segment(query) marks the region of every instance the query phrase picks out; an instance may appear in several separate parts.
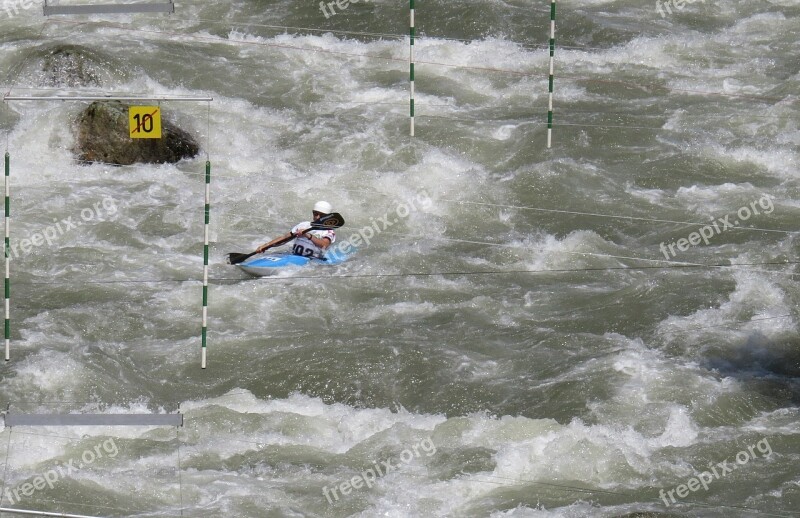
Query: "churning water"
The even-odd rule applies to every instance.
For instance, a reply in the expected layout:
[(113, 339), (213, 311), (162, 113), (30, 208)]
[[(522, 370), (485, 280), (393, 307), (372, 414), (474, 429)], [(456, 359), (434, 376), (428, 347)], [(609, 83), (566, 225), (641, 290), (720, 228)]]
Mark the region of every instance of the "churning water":
[[(199, 139), (203, 154), (175, 165), (81, 165), (74, 158), (74, 121), (87, 102), (7, 102), (0, 108), (12, 183), (11, 360), (3, 365), (0, 394), (11, 412), (183, 412), (183, 428), (5, 428), (0, 435), (4, 506), (102, 516), (278, 517), (617, 516), (638, 512), (699, 516), (792, 516), (800, 509), (800, 456), (797, 244), (800, 53), (800, 7), (795, 0), (732, 1), (567, 0), (558, 4), (553, 147), (546, 149), (550, 3), (518, 0), (420, 1), (416, 3), (416, 136), (409, 137), (408, 3), (376, 0), (320, 6), (313, 1), (179, 2), (173, 15), (42, 17), (40, 6), (0, 12), (2, 90), (13, 95), (78, 94), (212, 96), (212, 103), (163, 102), (161, 111)], [(363, 241), (347, 263), (254, 280), (223, 261), (228, 251), (248, 252), (307, 217), (317, 199), (326, 199), (348, 220), (337, 239)], [(207, 158), (212, 168), (208, 369), (200, 370), (204, 170)], [(65, 48), (78, 60), (54, 67), (54, 50)]]

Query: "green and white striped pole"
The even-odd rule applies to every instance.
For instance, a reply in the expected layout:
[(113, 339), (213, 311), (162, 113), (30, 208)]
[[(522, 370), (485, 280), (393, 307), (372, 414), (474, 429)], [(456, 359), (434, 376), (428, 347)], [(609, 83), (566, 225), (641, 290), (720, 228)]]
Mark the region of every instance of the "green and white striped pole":
[(5, 282), (4, 297), (5, 319), (4, 333), (5, 339), (5, 361), (10, 361), (10, 156), (8, 152), (5, 153), (5, 237), (4, 241), (5, 257)]
[(410, 59), (409, 57), (410, 65), (410, 135), (414, 136), (415, 133), (414, 128), (415, 115), (414, 110), (414, 84), (415, 80), (414, 73), (414, 53), (415, 31), (415, 15), (414, 0), (410, 0)]
[(206, 163), (205, 188), (204, 228), (204, 256), (202, 310), (202, 334), (201, 369), (206, 369), (207, 322), (208, 296), (208, 276), (209, 254), (209, 232), (210, 210), (210, 197), (211, 165), (209, 160)]
[(554, 61), (555, 39), (556, 0), (551, 0), (550, 31), (549, 47), (550, 51), (549, 68), (549, 92), (548, 115), (547, 144), (547, 148), (551, 148), (552, 140), (553, 114), (553, 98), (554, 76)]

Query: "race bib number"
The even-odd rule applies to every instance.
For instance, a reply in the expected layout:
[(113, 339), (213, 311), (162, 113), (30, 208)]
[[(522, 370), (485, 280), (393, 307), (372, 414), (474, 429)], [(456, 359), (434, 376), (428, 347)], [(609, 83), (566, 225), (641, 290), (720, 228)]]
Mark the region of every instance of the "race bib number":
[(293, 248), (293, 253), (296, 255), (307, 257), (312, 257), (314, 252), (312, 249), (310, 249), (306, 248), (301, 245), (297, 244), (295, 244)]

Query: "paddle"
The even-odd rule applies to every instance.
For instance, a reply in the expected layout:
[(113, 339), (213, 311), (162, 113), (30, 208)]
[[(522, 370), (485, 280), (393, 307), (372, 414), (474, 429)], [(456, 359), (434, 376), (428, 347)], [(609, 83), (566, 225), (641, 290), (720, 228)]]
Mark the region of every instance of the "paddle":
[[(302, 232), (305, 233), (311, 230), (316, 230), (334, 228), (338, 228), (344, 225), (344, 219), (339, 213), (332, 213), (323, 216), (318, 220), (312, 223), (310, 227)], [(270, 248), (277, 247), (295, 239), (294, 234), (275, 243), (264, 250), (260, 252), (256, 251), (247, 254), (241, 253), (228, 253), (228, 263), (234, 265), (242, 262), (249, 258)]]

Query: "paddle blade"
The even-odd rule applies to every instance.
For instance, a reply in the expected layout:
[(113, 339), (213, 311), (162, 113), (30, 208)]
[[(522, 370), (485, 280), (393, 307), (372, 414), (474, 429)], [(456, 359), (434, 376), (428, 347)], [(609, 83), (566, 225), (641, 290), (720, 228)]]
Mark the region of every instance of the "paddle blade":
[(233, 253), (228, 253), (228, 264), (234, 265), (242, 262), (255, 254)]
[(332, 213), (327, 215), (323, 216), (318, 220), (312, 223), (311, 228), (316, 229), (337, 228), (342, 227), (345, 223), (344, 218), (338, 213)]

